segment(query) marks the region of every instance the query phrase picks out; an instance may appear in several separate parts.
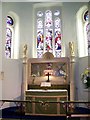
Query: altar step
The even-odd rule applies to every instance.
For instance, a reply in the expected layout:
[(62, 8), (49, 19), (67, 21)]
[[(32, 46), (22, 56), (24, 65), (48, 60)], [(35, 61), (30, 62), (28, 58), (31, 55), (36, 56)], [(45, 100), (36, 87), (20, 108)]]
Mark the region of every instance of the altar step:
[(66, 117), (66, 115), (60, 116), (61, 115), (56, 116), (52, 116), (52, 115), (47, 116), (43, 115), (44, 116), (38, 115), (25, 115), (25, 113), (23, 113), (19, 112), (17, 107), (9, 107), (11, 108), (6, 108), (2, 110), (2, 116), (0, 116), (1, 119), (0, 120), (51, 120), (49, 119), (56, 120), (90, 120), (90, 108), (89, 110), (85, 109), (77, 108), (79, 109), (77, 109), (79, 113), (68, 114)]

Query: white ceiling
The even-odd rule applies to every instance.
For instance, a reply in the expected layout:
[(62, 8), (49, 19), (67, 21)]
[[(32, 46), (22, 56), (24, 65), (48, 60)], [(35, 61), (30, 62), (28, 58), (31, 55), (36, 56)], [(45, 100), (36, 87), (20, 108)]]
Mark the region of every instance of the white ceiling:
[(0, 2), (89, 2), (89, 0), (0, 0)]

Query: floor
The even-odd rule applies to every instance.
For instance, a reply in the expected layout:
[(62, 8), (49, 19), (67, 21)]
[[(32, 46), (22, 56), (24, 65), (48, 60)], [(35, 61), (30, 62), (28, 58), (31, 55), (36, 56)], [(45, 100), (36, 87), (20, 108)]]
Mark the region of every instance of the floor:
[[(2, 116), (0, 118), (3, 118), (1, 119), (0, 120), (90, 120), (90, 117), (84, 118), (86, 117), (80, 117), (82, 118), (78, 117), (73, 117), (73, 118), (69, 116), (70, 117), (62, 116), (53, 116), (55, 117), (51, 116), (41, 116), (37, 115), (37, 116), (32, 115), (34, 116), (30, 115), (25, 115), (25, 113), (23, 113), (19, 112), (17, 108), (15, 107), (9, 107), (11, 108), (7, 108), (3, 110), (2, 111)], [(77, 112), (82, 113), (82, 115), (86, 113), (90, 115), (90, 110), (88, 111), (84, 109), (79, 108), (78, 107)]]

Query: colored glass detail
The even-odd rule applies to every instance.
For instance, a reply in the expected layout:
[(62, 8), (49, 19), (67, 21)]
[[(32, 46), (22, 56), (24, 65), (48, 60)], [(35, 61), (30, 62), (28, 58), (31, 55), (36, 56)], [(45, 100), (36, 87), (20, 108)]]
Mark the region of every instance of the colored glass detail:
[(40, 58), (42, 57), (43, 53), (47, 52), (48, 51), (54, 54), (55, 57), (61, 57), (61, 48), (62, 50), (61, 43), (62, 39), (61, 35), (62, 37), (61, 30), (61, 20), (60, 15), (61, 15), (59, 10), (53, 10), (55, 11), (47, 10), (43, 12), (42, 11), (38, 11), (37, 14), (37, 26), (36, 30), (37, 36), (36, 34), (37, 38), (37, 57)]
[(55, 16), (58, 16), (60, 13), (59, 9), (58, 11), (57, 9), (54, 13)]
[(43, 16), (43, 12), (42, 11), (38, 11), (37, 14), (38, 17), (42, 17)]
[(85, 49), (88, 49), (88, 54), (90, 57), (90, 29), (89, 16), (89, 12), (87, 10), (84, 14), (84, 20), (86, 24), (87, 22), (86, 26), (86, 30), (87, 40), (87, 48)]
[(88, 50), (88, 54), (90, 57), (90, 23), (88, 23), (86, 27), (87, 38), (87, 42), (88, 46), (87, 44), (88, 48), (87, 47)]
[(84, 20), (87, 21), (89, 20), (89, 12), (87, 10), (84, 15)]
[(44, 39), (43, 34), (43, 30), (42, 29), (38, 31), (37, 32), (37, 50), (40, 50), (38, 51), (43, 50), (43, 37)]
[(9, 25), (13, 25), (13, 19), (9, 16), (7, 16), (7, 24)]
[(45, 44), (45, 50), (47, 51), (51, 51), (52, 49), (52, 38), (53, 40), (52, 35), (52, 29), (46, 29)]
[(6, 39), (5, 50), (5, 54), (6, 58), (11, 58), (11, 47), (12, 37), (12, 33), (11, 29), (7, 28), (6, 31)]
[(42, 19), (38, 19), (37, 22), (37, 28), (43, 28), (43, 20)]
[(52, 12), (49, 10), (48, 9), (45, 13), (45, 27), (48, 28), (52, 26)]
[(6, 31), (6, 37), (5, 50), (5, 57), (7, 58), (11, 58), (11, 54), (12, 42), (12, 25), (14, 24), (13, 19), (9, 16), (7, 16), (7, 19), (6, 24), (7, 22)]

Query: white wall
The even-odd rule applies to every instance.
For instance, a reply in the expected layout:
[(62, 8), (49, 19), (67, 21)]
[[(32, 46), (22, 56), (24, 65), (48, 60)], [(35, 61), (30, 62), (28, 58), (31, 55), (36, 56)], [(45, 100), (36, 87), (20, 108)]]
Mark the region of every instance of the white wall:
[[(18, 60), (16, 60), (8, 59), (7, 61), (7, 58), (4, 62), (3, 68), (4, 74), (4, 79), (2, 83), (3, 83), (2, 86), (2, 99), (10, 99), (15, 100), (16, 99), (20, 100), (21, 98), (21, 88), (23, 76), (22, 75), (22, 71), (23, 73), (22, 68), (22, 61)], [(5, 103), (5, 105), (3, 107), (7, 106), (9, 103)]]
[[(2, 21), (0, 19), (0, 29), (1, 27), (0, 32), (0, 99), (2, 99), (2, 80), (1, 76), (2, 68)], [(0, 14), (2, 20), (2, 3), (0, 1)]]
[[(77, 85), (77, 100), (81, 100), (82, 102), (82, 100), (86, 101), (90, 101), (90, 89), (86, 89), (84, 84), (83, 84), (81, 79), (81, 75), (88, 66), (89, 61), (88, 57), (82, 57), (84, 58), (79, 58), (79, 61), (77, 69), (76, 67), (78, 74), (76, 74), (77, 80), (76, 78), (76, 83), (79, 83), (75, 85)], [(85, 105), (81, 105), (87, 107), (87, 105), (83, 104)], [(77, 75), (78, 75), (78, 76), (77, 77)]]

